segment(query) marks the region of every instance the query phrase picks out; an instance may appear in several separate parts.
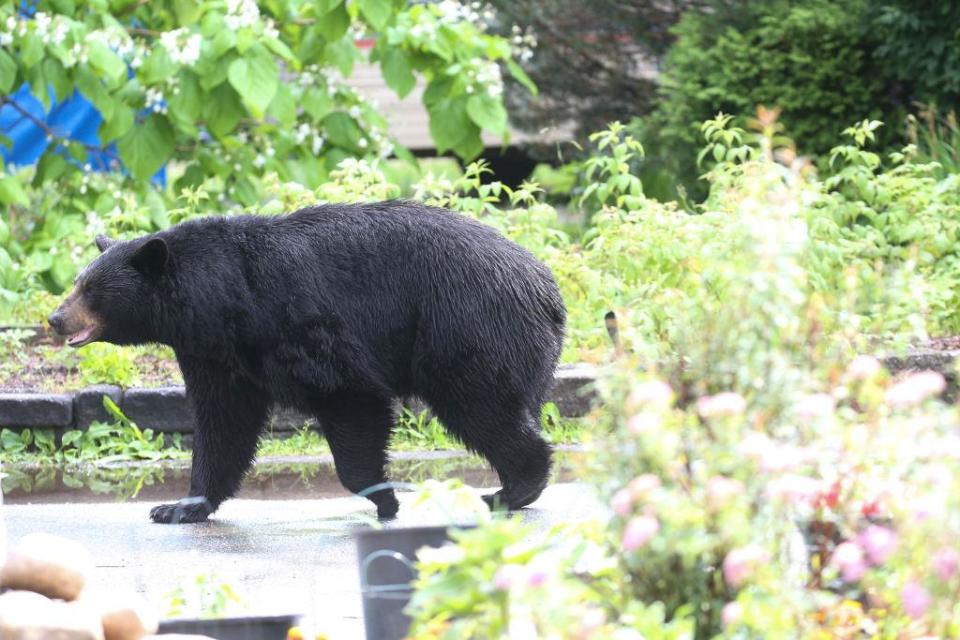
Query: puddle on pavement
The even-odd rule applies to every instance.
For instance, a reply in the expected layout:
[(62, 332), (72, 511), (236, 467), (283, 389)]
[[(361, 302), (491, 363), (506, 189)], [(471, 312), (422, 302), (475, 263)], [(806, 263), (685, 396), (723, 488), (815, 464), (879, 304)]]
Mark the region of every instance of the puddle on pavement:
[[(69, 503), (131, 501), (166, 501), (178, 499), (186, 495), (189, 489), (190, 473), (189, 462), (101, 467), (62, 467), (20, 468), (4, 464), (2, 482), (3, 502), (9, 505), (35, 503)], [(332, 463), (328, 461), (267, 461), (257, 463), (247, 476), (238, 497), (253, 499), (315, 499), (350, 495), (339, 483)], [(426, 457), (401, 456), (391, 462), (389, 476), (395, 482), (414, 483), (429, 479), (460, 478), (469, 486), (480, 487), (499, 486), (498, 478), (483, 459), (463, 454), (433, 454)], [(572, 480), (573, 470), (582, 454), (574, 451), (559, 451), (555, 453), (554, 482)]]

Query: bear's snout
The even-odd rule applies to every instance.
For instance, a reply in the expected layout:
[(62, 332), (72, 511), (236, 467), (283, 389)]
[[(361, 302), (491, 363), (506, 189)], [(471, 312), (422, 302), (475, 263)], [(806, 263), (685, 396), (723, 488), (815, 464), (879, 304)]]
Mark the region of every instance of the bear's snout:
[(70, 295), (48, 318), (49, 326), (59, 335), (67, 337), (66, 344), (72, 347), (79, 347), (98, 339), (100, 333), (100, 324), (80, 300), (75, 299), (75, 295)]
[(64, 326), (65, 319), (64, 318), (64, 314), (58, 307), (48, 318), (48, 324), (56, 333), (61, 335), (65, 333)]

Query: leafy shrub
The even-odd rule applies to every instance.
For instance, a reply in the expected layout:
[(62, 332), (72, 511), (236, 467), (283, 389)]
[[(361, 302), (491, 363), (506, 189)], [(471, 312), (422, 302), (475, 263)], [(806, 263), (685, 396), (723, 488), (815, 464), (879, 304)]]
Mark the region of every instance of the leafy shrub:
[(108, 396), (103, 397), (104, 406), (114, 419), (112, 424), (97, 422), (92, 424), (85, 430), (71, 430), (64, 433), (58, 443), (53, 429), (25, 429), (18, 432), (8, 429), (0, 430), (0, 451), (7, 462), (38, 461), (47, 465), (61, 463), (87, 463), (108, 464), (112, 462), (136, 460), (156, 460), (181, 457), (180, 433), (173, 436), (172, 446), (167, 446), (163, 434), (155, 433), (150, 429), (141, 429), (126, 416)]
[(696, 182), (697, 171), (692, 161), (699, 143), (696, 125), (721, 111), (736, 114), (752, 113), (758, 104), (782, 108), (784, 124), (806, 156), (828, 153), (844, 125), (864, 116), (898, 124), (902, 117), (888, 98), (890, 75), (873, 59), (874, 37), (866, 27), (867, 3), (863, 0), (805, 0), (801, 2), (748, 3), (737, 13), (687, 12), (675, 28), (677, 38), (664, 63), (656, 110), (642, 119), (640, 140), (659, 154), (648, 162), (666, 166), (698, 200), (704, 193), (703, 185)]
[(955, 104), (960, 95), (960, 44), (956, 36), (960, 28), (960, 7), (956, 3), (909, 0), (873, 0), (871, 4), (872, 24), (876, 30), (878, 39), (877, 56), (891, 75), (906, 86), (905, 92), (915, 101), (937, 103), (944, 106)]

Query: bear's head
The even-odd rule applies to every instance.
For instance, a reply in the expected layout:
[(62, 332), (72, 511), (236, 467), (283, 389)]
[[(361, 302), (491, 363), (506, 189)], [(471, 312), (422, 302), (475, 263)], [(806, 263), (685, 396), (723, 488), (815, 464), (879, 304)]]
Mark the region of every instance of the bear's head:
[(148, 236), (126, 242), (112, 240), (101, 235), (96, 238), (96, 244), (101, 253), (75, 278), (73, 290), (48, 319), (51, 328), (66, 338), (68, 346), (79, 347), (98, 340), (115, 344), (138, 344), (157, 340), (158, 287), (167, 268), (169, 255), (167, 243), (159, 236)]

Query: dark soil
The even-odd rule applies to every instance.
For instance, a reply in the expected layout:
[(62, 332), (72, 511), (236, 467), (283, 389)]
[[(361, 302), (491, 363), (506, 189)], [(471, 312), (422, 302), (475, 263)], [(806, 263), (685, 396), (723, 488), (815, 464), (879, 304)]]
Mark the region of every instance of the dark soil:
[(955, 336), (951, 337), (943, 337), (933, 338), (926, 343), (920, 345), (920, 348), (945, 351), (950, 350), (960, 350), (960, 336)]
[[(36, 391), (59, 392), (80, 389), (95, 383), (111, 384), (116, 381), (85, 379), (79, 367), (81, 353), (66, 346), (61, 339), (39, 330), (35, 336), (10, 349), (4, 347), (0, 352), (0, 392), (13, 392)], [(136, 387), (157, 387), (183, 384), (176, 361), (159, 353), (140, 352), (134, 358), (137, 368)]]

